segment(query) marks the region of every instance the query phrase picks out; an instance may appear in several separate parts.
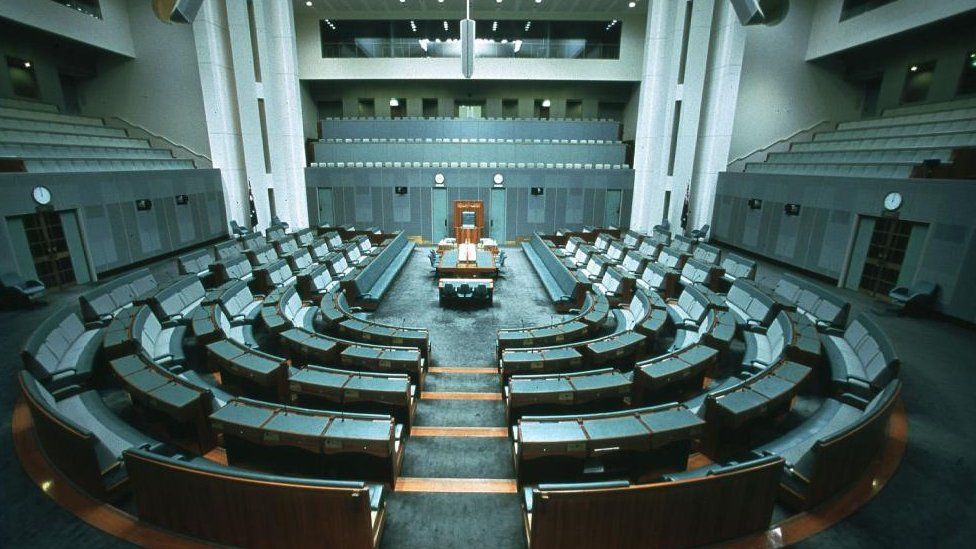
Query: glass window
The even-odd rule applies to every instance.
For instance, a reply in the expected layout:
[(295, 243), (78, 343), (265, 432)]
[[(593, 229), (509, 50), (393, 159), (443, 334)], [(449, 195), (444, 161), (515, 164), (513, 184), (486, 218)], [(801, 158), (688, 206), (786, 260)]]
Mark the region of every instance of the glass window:
[(851, 18), (895, 1), (897, 0), (844, 0), (840, 20), (841, 21)]
[(933, 76), (936, 64), (935, 60), (922, 63), (914, 64), (908, 68), (905, 82), (902, 94), (902, 102), (907, 103), (923, 101), (927, 99)]
[(370, 98), (360, 98), (358, 101), (358, 116), (363, 117), (371, 117), (375, 116), (375, 101)]
[(958, 95), (965, 95), (976, 94), (976, 48), (967, 53), (960, 80), (958, 91)]
[[(477, 57), (513, 58), (612, 59), (619, 58), (622, 22), (616, 20), (608, 22), (592, 21), (571, 21), (479, 20), (476, 29)], [(371, 58), (460, 57), (459, 29), (456, 20), (336, 20), (327, 19), (320, 22), (323, 58), (366, 57)]]
[(506, 118), (518, 118), (518, 99), (502, 99), (502, 116)]
[(30, 60), (12, 57), (7, 57), (7, 64), (8, 72), (14, 94), (20, 97), (36, 99), (40, 97), (35, 71), (33, 64)]
[(76, 10), (87, 15), (100, 19), (102, 18), (102, 16), (98, 0), (53, 0), (54, 2)]

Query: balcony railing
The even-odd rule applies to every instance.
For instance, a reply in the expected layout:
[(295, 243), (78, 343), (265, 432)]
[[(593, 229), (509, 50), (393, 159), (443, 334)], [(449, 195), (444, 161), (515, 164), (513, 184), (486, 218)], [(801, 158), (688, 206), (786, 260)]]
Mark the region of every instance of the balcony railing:
[[(561, 59), (619, 59), (620, 50), (619, 44), (590, 43), (584, 40), (562, 39), (558, 40), (536, 39), (510, 41), (498, 41), (479, 39), (476, 43), (476, 57), (483, 58)], [(437, 40), (429, 40), (370, 38), (365, 38), (350, 42), (322, 43), (322, 58), (460, 58), (460, 41), (453, 39), (445, 41)]]

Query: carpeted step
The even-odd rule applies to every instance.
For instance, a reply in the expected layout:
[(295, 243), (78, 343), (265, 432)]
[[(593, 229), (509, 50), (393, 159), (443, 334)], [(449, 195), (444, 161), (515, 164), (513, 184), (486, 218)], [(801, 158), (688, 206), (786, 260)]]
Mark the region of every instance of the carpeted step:
[(520, 508), (517, 494), (437, 493), (393, 493), (388, 501), (388, 513), (381, 548), (408, 548), (433, 547), (448, 549), (469, 549), (474, 547), (521, 548), (526, 546)]
[(503, 401), (497, 400), (427, 400), (421, 399), (418, 403), (414, 420), (414, 424), (420, 426), (454, 426), (477, 427), (506, 427), (506, 421)]
[(405, 477), (515, 479), (515, 474), (512, 457), (512, 443), (508, 437), (410, 437), (405, 446), (405, 453), (401, 475)]
[(425, 384), (425, 391), (436, 392), (498, 392), (500, 388), (500, 376), (496, 374), (475, 374), (441, 373), (429, 372), (426, 377)]

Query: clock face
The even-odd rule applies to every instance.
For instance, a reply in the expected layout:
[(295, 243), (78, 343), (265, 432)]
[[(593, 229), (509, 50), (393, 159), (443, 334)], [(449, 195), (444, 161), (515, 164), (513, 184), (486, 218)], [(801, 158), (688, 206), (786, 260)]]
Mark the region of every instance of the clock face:
[(38, 186), (33, 189), (32, 194), (34, 201), (40, 205), (46, 205), (50, 203), (52, 197), (51, 193), (49, 189), (43, 186)]
[(885, 197), (884, 204), (885, 209), (889, 211), (894, 211), (898, 209), (902, 204), (902, 195), (897, 192), (891, 192)]
[(495, 184), (502, 184), (504, 180), (504, 178), (502, 174), (499, 173), (494, 175), (493, 180)]
[(437, 173), (434, 177), (434, 179), (435, 183), (439, 184), (443, 184), (445, 180), (445, 176), (441, 173)]

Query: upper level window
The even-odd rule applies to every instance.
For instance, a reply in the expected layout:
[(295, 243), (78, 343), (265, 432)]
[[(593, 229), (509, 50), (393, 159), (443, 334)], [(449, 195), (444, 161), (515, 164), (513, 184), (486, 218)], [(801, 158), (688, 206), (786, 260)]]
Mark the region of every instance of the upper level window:
[(14, 96), (36, 99), (40, 96), (36, 77), (33, 65), (30, 60), (12, 57), (6, 57), (9, 78), (12, 85)]
[(897, 0), (844, 0), (840, 18), (841, 21), (851, 18), (895, 1)]
[(958, 95), (967, 95), (976, 94), (976, 48), (966, 53), (958, 90)]
[(936, 61), (928, 61), (923, 63), (913, 64), (908, 69), (902, 95), (902, 102), (907, 103), (923, 101), (927, 99), (933, 76), (936, 65)]
[(57, 3), (76, 10), (87, 15), (100, 19), (102, 18), (102, 16), (99, 4), (99, 0), (51, 0)]
[[(476, 57), (511, 58), (610, 59), (619, 59), (622, 22), (618, 21), (541, 21), (484, 19), (476, 22)], [(460, 57), (458, 20), (321, 20), (322, 56), (326, 58), (346, 58), (351, 57), (386, 58)]]

